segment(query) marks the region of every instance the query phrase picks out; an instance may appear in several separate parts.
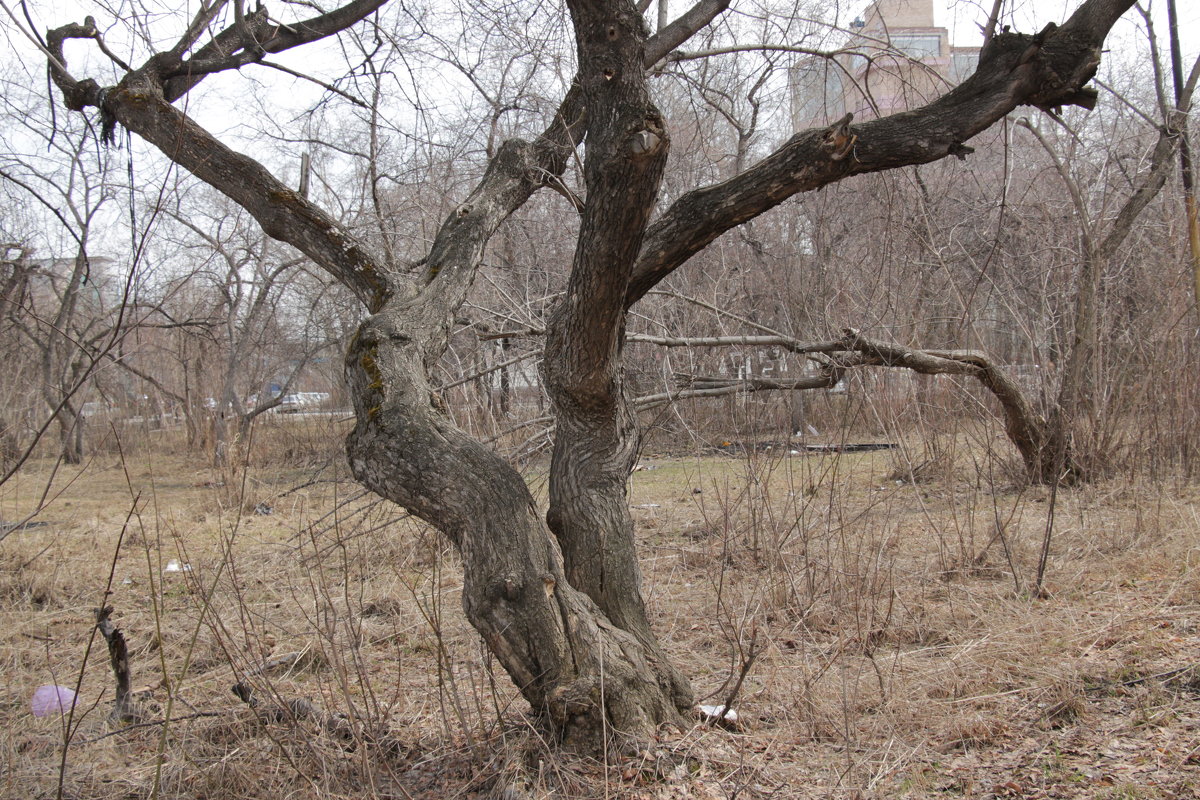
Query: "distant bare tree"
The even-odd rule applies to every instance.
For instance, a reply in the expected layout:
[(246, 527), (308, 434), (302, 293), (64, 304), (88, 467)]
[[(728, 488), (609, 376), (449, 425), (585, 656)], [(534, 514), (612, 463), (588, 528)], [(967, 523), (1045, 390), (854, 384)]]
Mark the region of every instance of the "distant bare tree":
[(180, 280), (188, 286), (173, 285), (170, 293), (189, 306), (178, 316), (206, 321), (205, 326), (180, 329), (178, 338), (183, 379), (175, 394), (183, 408), (193, 440), (207, 439), (217, 465), (226, 463), (231, 444), (245, 441), (256, 417), (278, 408), (316, 356), (339, 342), (336, 331), (324, 331), (316, 323), (329, 290), (317, 285), (310, 294), (299, 279), (307, 260), (293, 252), (281, 252), (280, 246), (248, 225), (242, 210), (224, 208), (225, 201), (219, 197), (187, 203), (169, 213), (181, 235), (170, 237), (180, 256), (194, 260)]
[[(123, 324), (124, 288), (91, 249), (104, 206), (113, 199), (110, 153), (98, 149), (78, 124), (57, 133), (45, 130), (42, 118), (17, 104), (20, 97), (31, 98), (11, 85), (5, 101), (11, 125), (3, 142), (8, 155), (0, 156), (0, 182), (9, 201), (31, 210), (22, 224), (28, 232), (25, 243), (12, 246), (7, 253), (3, 313), (25, 347), (35, 353), (36, 371), (26, 372), (26, 378), (36, 377), (40, 398), (57, 428), (61, 455), (68, 464), (81, 462), (84, 449), (84, 389), (100, 361), (99, 353), (111, 345)], [(30, 149), (14, 139), (29, 136), (37, 145)]]

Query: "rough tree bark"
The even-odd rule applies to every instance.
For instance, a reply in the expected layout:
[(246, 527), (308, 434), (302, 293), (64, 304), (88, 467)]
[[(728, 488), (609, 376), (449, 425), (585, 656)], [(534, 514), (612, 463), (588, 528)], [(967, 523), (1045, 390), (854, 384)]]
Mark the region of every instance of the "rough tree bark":
[[(196, 47), (225, 4), (219, 0), (203, 8), (180, 41), (108, 87), (70, 75), (62, 52), (65, 39), (100, 37), (93, 21), (60, 27), (47, 35), (51, 74), (69, 109), (100, 108), (107, 130), (119, 123), (246, 208), (270, 235), (293, 245), (356, 293), (371, 312), (348, 349), (346, 369), (358, 420), (346, 446), (357, 479), (436, 526), (459, 548), (464, 565), (464, 611), (534, 708), (569, 742), (593, 742), (605, 726), (639, 736), (678, 719), (691, 705), (690, 689), (662, 652), (646, 619), (625, 492), (637, 434), (621, 381), (624, 314), (654, 285), (721, 234), (795, 195), (853, 175), (969, 153), (964, 142), (1020, 105), (1092, 104), (1096, 95), (1088, 87), (1107, 31), (1133, 0), (1086, 0), (1063, 26), (1033, 36), (1006, 32), (990, 40), (975, 76), (923, 109), (857, 125), (803, 132), (737, 178), (687, 194), (650, 222), (670, 141), (666, 124), (650, 99), (645, 72), (725, 10), (730, 0), (702, 0), (652, 37), (631, 0), (568, 0), (578, 51), (578, 75), (547, 130), (534, 141), (512, 140), (500, 146), (478, 185), (444, 222), (418, 275), (413, 264), (389, 263), (251, 158), (228, 149), (172, 104), (213, 72), (245, 66), (271, 54), (335, 33), (371, 14), (384, 0), (357, 0), (327, 14), (282, 27), (257, 10)], [(547, 332), (545, 371), (558, 419), (550, 503), (546, 519), (518, 473), (493, 452), (459, 431), (433, 401), (429, 373), (446, 347), (451, 323), (472, 282), (488, 240), (505, 218), (562, 171), (572, 152), (585, 139), (586, 196), (568, 291)]]

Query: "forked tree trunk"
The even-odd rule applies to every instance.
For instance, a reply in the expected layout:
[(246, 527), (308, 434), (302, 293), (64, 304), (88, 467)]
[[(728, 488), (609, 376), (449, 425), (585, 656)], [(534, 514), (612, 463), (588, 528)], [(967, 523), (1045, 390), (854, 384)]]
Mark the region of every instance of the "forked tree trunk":
[(679, 721), (674, 671), (654, 646), (613, 624), (591, 599), (568, 582), (560, 552), (523, 478), (497, 454), (461, 432), (428, 401), (431, 394), (422, 344), (437, 336), (441, 323), (409, 305), (398, 303), (366, 321), (351, 344), (345, 366), (358, 422), (348, 440), (349, 463), (358, 481), (436, 525), (461, 552), (464, 573), (463, 606), (470, 621), (531, 704), (568, 742), (588, 747), (605, 728), (643, 735), (665, 721)]
[[(456, 544), (463, 557), (465, 612), (527, 697), (571, 741), (593, 740), (607, 727), (642, 736), (664, 723), (678, 723), (693, 701), (689, 685), (667, 659), (650, 628), (644, 608), (626, 487), (636, 450), (636, 425), (622, 395), (620, 348), (624, 330), (626, 288), (657, 193), (669, 146), (661, 117), (650, 101), (643, 66), (646, 31), (641, 17), (631, 5), (579, 2), (570, 3), (577, 31), (580, 68), (577, 91), (587, 114), (585, 172), (588, 196), (566, 296), (552, 322), (544, 365), (559, 424), (551, 470), (549, 529), (521, 477), (499, 457), (456, 429), (429, 403), (428, 371), (445, 348), (446, 308), (418, 300), (380, 314), (359, 332), (347, 364), (359, 422), (349, 442), (352, 468), (360, 480), (434, 523)], [(468, 217), (485, 198), (463, 206)]]

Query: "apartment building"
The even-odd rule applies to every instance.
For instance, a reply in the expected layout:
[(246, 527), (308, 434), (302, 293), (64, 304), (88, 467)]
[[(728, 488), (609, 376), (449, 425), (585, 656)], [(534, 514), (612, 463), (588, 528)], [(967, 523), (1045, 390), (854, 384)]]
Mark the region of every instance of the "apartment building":
[(826, 125), (851, 111), (859, 121), (920, 107), (940, 95), (972, 73), (978, 64), (979, 47), (952, 46), (948, 29), (935, 24), (933, 0), (877, 0), (849, 25), (849, 34), (839, 53), (831, 58), (807, 56), (792, 67), (792, 116), (795, 129)]

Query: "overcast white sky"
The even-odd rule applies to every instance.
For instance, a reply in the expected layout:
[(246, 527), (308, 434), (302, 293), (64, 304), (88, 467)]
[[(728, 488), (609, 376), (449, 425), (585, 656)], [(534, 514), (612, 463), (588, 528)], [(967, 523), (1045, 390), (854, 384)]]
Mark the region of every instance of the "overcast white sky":
[[(980, 37), (976, 24), (985, 18), (992, 4), (990, 0), (934, 0), (936, 21), (952, 30), (954, 44), (975, 45)], [(1006, 0), (1002, 19), (1005, 24), (1012, 24), (1016, 30), (1029, 31), (1040, 29), (1047, 21), (1064, 21), (1079, 4), (1078, 0)], [(1181, 41), (1185, 52), (1196, 53), (1200, 46), (1200, 4), (1193, 0), (1177, 0), (1177, 9), (1180, 19)], [(1150, 9), (1162, 40), (1166, 42), (1166, 0), (1143, 0), (1142, 5)], [(1132, 20), (1137, 12), (1130, 11), (1123, 22), (1126, 27), (1133, 27)]]
[[(272, 163), (270, 147), (257, 139), (253, 94), (263, 94), (270, 118), (298, 130), (292, 120), (325, 94), (319, 86), (255, 65), (237, 73), (211, 76), (187, 103), (199, 121), (236, 147), (253, 148), (255, 156)], [(81, 22), (86, 15), (94, 16), (113, 50), (134, 64), (140, 63), (147, 53), (133, 49), (132, 27), (145, 24), (162, 47), (178, 34), (185, 17), (198, 5), (194, 0), (26, 0), (30, 13), (39, 31), (69, 22)], [(954, 44), (973, 45), (981, 41), (977, 25), (991, 8), (992, 0), (934, 0), (935, 20), (951, 29)], [(17, 60), (30, 86), (45, 91), (44, 59), (7, 15), (0, 17), (0, 49), (7, 40), (7, 53), (0, 53), (0, 62)], [(1038, 30), (1048, 21), (1065, 19), (1081, 0), (1007, 0), (1004, 19), (1020, 31)], [(272, 58), (327, 82), (337, 80), (345, 68), (336, 42), (323, 42)], [(439, 78), (437, 68), (428, 68), (413, 79), (425, 108), (456, 107), (462, 97), (474, 92), (461, 77), (446, 67)], [(115, 81), (116, 73), (90, 42), (71, 43), (67, 54), (76, 77), (92, 75), (102, 83)], [(1105, 64), (1131, 63), (1145, 47), (1145, 36), (1136, 28), (1139, 20), (1135, 12), (1128, 13), (1110, 42), (1114, 51)], [(1178, 0), (1183, 46), (1188, 67), (1200, 48), (1200, 1)], [(866, 10), (869, 2), (828, 2), (822, 7), (843, 27)], [(275, 0), (266, 0), (272, 15), (285, 20), (312, 16), (313, 10)], [(1166, 48), (1166, 0), (1144, 0), (1157, 22), (1161, 47)], [(401, 102), (391, 112), (397, 128), (409, 127), (413, 112)], [(791, 6), (795, 0), (734, 0), (734, 10), (746, 4)], [(18, 0), (0, 0), (5, 7), (24, 21)], [(450, 11), (456, 6), (447, 0), (429, 0), (431, 7)], [(686, 7), (684, 0), (669, 0), (673, 16)], [(295, 159), (286, 156), (286, 169), (293, 172)], [(449, 14), (446, 25), (459, 23), (457, 18)], [(547, 12), (562, 5), (560, 1), (546, 6)], [(147, 21), (145, 8), (158, 11)], [(811, 8), (813, 0), (801, 0)]]
[[(186, 15), (197, 6), (196, 0), (49, 0), (25, 0), (31, 15), (41, 30), (68, 22), (80, 22), (89, 14), (95, 17), (113, 50), (124, 57), (140, 61), (131, 51), (127, 23), (135, 17), (145, 18), (144, 8), (158, 9), (158, 28), (151, 22), (148, 29), (165, 40), (178, 33), (181, 12)], [(933, 0), (936, 22), (950, 28), (953, 44), (973, 45), (981, 41), (978, 26), (992, 5), (991, 0)], [(1064, 20), (1080, 0), (1005, 0), (1004, 20), (1019, 30), (1037, 30), (1050, 20)], [(340, 58), (335, 46), (311, 45), (273, 59), (330, 81), (338, 77)], [(320, 87), (260, 68), (248, 68), (244, 71), (279, 92), (283, 107), (299, 110), (322, 95)], [(1178, 0), (1183, 48), (1188, 64), (1200, 50), (1200, 1)], [(28, 40), (13, 29), (13, 23), (5, 17), (0, 22), (11, 47), (10, 52), (24, 63), (38, 66), (31, 74), (39, 74), (41, 61)], [(246, 91), (246, 79), (233, 75), (208, 79), (204, 94), (220, 93), (225, 104), (234, 103), (237, 93)], [(1129, 12), (1111, 41), (1114, 50), (1127, 51), (1144, 43), (1144, 36), (1136, 31), (1136, 13)], [(835, 2), (825, 6), (835, 22), (843, 27), (870, 7), (868, 2)], [(312, 15), (311, 9), (268, 0), (268, 7), (273, 15), (285, 20)], [(71, 64), (81, 73), (98, 65), (91, 43), (80, 43), (68, 49), (68, 56), (77, 59), (88, 53), (88, 63)], [(1158, 22), (1160, 42), (1166, 47), (1166, 0), (1142, 0)], [(20, 0), (0, 0), (9, 10), (21, 17)], [(682, 0), (668, 0), (673, 16), (687, 6)], [(789, 0), (778, 0), (781, 6), (791, 5)], [(438, 0), (432, 0), (431, 7), (438, 7)], [(757, 0), (764, 5), (770, 5), (769, 0)], [(95, 76), (103, 82), (103, 74)]]

